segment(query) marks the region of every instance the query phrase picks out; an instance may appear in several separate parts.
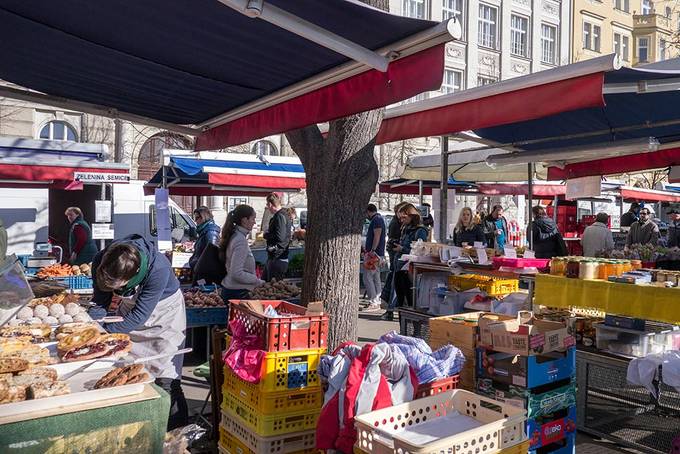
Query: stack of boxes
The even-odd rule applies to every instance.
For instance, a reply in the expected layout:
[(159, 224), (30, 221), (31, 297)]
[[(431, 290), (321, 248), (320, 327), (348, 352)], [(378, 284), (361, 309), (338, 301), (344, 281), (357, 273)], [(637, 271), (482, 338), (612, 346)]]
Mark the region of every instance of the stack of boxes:
[[(315, 452), (315, 431), (323, 400), (323, 395), (317, 373), (320, 357), (326, 350), (328, 327), (328, 319), (320, 310), (319, 306), (312, 304), (307, 308), (280, 301), (241, 301), (231, 303), (230, 320), (237, 320), (250, 336), (257, 336), (259, 340), (257, 348), (266, 352), (261, 369), (260, 381), (256, 384), (243, 380), (226, 364), (224, 370), (223, 396), (219, 446), (221, 452), (226, 454)], [(263, 315), (265, 306), (272, 306), (279, 314), (280, 318), (268, 318)]]
[(526, 431), (528, 436), (530, 453), (557, 453), (562, 454), (575, 453), (576, 419), (575, 368), (575, 353), (574, 340), (563, 323), (542, 320), (526, 319), (500, 320), (496, 317), (482, 315), (479, 320), (479, 342), (476, 354), (477, 393), (525, 408), (528, 414)]

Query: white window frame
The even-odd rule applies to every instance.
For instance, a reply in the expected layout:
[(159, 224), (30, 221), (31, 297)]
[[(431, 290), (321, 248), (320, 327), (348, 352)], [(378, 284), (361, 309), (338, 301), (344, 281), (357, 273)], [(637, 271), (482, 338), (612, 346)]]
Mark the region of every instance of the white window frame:
[(454, 17), (464, 30), (465, 4), (465, 0), (442, 0), (442, 19), (443, 21)]
[[(637, 57), (639, 62), (648, 62), (649, 60), (649, 50), (650, 40), (649, 36), (646, 36), (642, 37), (638, 37), (637, 53)], [(641, 57), (641, 52), (640, 51), (644, 46), (645, 52), (645, 57), (644, 61)], [(643, 40), (645, 41), (645, 45), (643, 46), (641, 45)]]
[(660, 38), (659, 43), (659, 47), (658, 52), (657, 61), (663, 61), (667, 59), (667, 42), (664, 38)]
[[(444, 94), (448, 94), (450, 93), (457, 92), (463, 89), (464, 74), (463, 71), (456, 69), (448, 67), (444, 69), (444, 73), (441, 87), (440, 91)], [(450, 83), (448, 76), (452, 76), (452, 83)]]
[(511, 54), (514, 55), (524, 57), (529, 57), (530, 40), (529, 39), (529, 18), (513, 13), (511, 16)]
[[(557, 65), (558, 57), (557, 53), (558, 45), (557, 47), (558, 30), (556, 25), (545, 23), (541, 23), (541, 63)], [(546, 30), (552, 31), (552, 36), (546, 35)]]
[(582, 48), (590, 50), (592, 47), (592, 32), (593, 24), (585, 20), (583, 22), (583, 37)]
[(630, 0), (614, 0), (614, 8), (620, 11), (629, 12), (630, 12)]
[[(48, 140), (60, 141), (79, 142), (77, 131), (75, 127), (66, 121), (62, 120), (50, 120), (41, 126), (37, 133), (37, 139)], [(62, 124), (64, 129), (64, 134), (63, 138), (59, 139), (54, 137), (54, 125), (58, 123)], [(48, 137), (46, 138), (41, 137), (41, 134), (45, 127), (48, 127)], [(69, 129), (73, 134), (74, 140), (68, 139), (68, 133)]]
[[(406, 17), (414, 18), (419, 19), (428, 19), (428, 0), (402, 0), (402, 15)], [(418, 14), (419, 10), (421, 10), (422, 14)]]
[(642, 0), (641, 5), (641, 14), (644, 15), (649, 15), (651, 12), (652, 8), (652, 4), (651, 0)]
[(498, 82), (498, 79), (492, 76), (478, 75), (477, 80), (477, 86), (483, 86), (492, 84)]
[(627, 35), (622, 35), (622, 57), (624, 61), (630, 61), (630, 37)]
[(601, 26), (599, 25), (593, 25), (592, 30), (593, 30), (592, 39), (593, 45), (593, 49), (594, 51), (599, 53), (601, 50)]
[[(480, 2), (479, 4), (478, 27), (478, 45), (480, 46), (497, 50), (498, 48), (498, 7)], [(488, 18), (485, 12), (488, 12)]]

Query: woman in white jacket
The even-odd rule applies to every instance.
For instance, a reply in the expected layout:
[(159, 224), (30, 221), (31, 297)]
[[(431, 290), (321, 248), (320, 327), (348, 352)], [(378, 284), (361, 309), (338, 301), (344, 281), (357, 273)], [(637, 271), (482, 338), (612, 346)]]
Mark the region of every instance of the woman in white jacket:
[(222, 296), (225, 301), (232, 299), (246, 299), (250, 291), (254, 288), (264, 284), (263, 280), (259, 279), (256, 274), (256, 265), (254, 257), (249, 247), (247, 238), (255, 224), (256, 220), (255, 210), (247, 205), (239, 205), (229, 212), (221, 233), (220, 248), (220, 258), (224, 260), (226, 271), (226, 275), (222, 282)]

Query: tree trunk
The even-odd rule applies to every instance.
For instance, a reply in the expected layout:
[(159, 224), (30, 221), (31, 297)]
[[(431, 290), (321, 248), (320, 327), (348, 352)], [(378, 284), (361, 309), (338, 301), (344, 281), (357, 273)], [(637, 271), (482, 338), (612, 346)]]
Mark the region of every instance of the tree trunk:
[(302, 298), (303, 302), (322, 301), (330, 318), (329, 351), (344, 341), (356, 339), (356, 329), (358, 314), (361, 237), (366, 208), (378, 180), (378, 170), (374, 155), (374, 142), (384, 113), (381, 109), (355, 115), (331, 122), (328, 135), (324, 140), (317, 126), (312, 126), (286, 133), (289, 143), (304, 165), (306, 174), (308, 219), (306, 241)]

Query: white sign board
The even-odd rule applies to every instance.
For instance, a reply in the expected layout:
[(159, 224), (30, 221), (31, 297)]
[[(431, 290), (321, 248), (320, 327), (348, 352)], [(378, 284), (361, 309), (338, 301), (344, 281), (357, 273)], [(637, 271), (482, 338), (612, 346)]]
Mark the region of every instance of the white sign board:
[(111, 223), (111, 201), (107, 200), (95, 200), (95, 222), (100, 223)]
[(592, 176), (569, 179), (566, 182), (566, 200), (572, 200), (581, 198), (601, 196), (601, 177), (597, 174), (596, 176)]
[(92, 239), (114, 239), (114, 224), (100, 224), (94, 223), (96, 224), (92, 224)]
[(79, 181), (83, 183), (125, 183), (129, 182), (130, 178), (130, 173), (111, 173), (89, 172), (74, 172), (74, 180)]
[(155, 203), (156, 225), (158, 245), (158, 249), (162, 251), (172, 249), (172, 242), (169, 209), (168, 205), (169, 195), (169, 191), (164, 188), (157, 188), (155, 191)]
[(489, 262), (487, 254), (485, 248), (477, 248), (476, 251), (477, 251), (478, 263), (481, 265), (485, 265)]
[(504, 257), (509, 258), (517, 258), (517, 256), (516, 249), (513, 247), (504, 247)]
[(173, 268), (189, 268), (189, 261), (193, 254), (192, 253), (172, 252), (172, 259), (171, 263)]
[(535, 253), (533, 250), (527, 249), (524, 251), (523, 258), (528, 259), (534, 259), (535, 257)]

